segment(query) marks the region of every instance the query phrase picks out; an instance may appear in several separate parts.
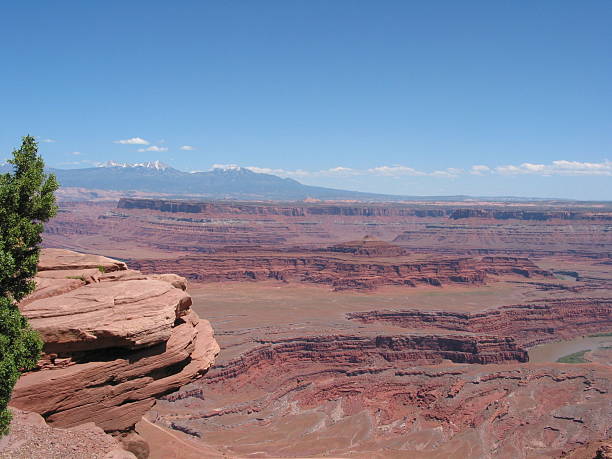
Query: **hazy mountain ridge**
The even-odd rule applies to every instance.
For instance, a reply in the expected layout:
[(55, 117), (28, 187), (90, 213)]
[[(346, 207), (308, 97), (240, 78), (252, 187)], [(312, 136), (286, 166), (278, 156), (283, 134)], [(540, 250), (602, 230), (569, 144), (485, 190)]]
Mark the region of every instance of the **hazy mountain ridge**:
[[(76, 169), (65, 169), (51, 168), (47, 169), (56, 175), (62, 187), (67, 187), (115, 191), (135, 191), (164, 194), (198, 196), (216, 198), (282, 200), (301, 200), (309, 198), (335, 200), (399, 201), (403, 200), (438, 201), (467, 201), (471, 200), (516, 201), (549, 200), (545, 198), (495, 197), (478, 197), (461, 195), (447, 196), (404, 196), (362, 192), (305, 185), (291, 178), (282, 178), (271, 174), (259, 173), (237, 166), (217, 168), (207, 171), (185, 172), (158, 161), (150, 161), (139, 163), (125, 163), (109, 161), (96, 167)], [(12, 165), (0, 162), (0, 173), (12, 172)]]

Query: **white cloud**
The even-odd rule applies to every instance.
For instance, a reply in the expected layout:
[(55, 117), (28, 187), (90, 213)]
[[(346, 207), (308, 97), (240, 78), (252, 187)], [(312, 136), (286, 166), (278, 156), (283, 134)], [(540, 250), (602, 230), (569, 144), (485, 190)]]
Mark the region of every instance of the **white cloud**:
[(499, 166), (495, 168), (495, 171), (501, 174), (506, 175), (518, 174), (521, 173), (521, 169), (519, 167), (512, 165), (507, 165), (505, 166)]
[(79, 160), (75, 161), (68, 161), (57, 163), (58, 165), (65, 166), (78, 166), (76, 165), (85, 166), (98, 166), (100, 163), (96, 161), (88, 160)]
[(452, 168), (448, 168), (444, 170), (438, 170), (426, 175), (430, 175), (436, 177), (443, 177), (452, 178), (457, 177), (463, 173), (463, 169)]
[(425, 173), (410, 167), (399, 165), (395, 165), (393, 166), (380, 166), (373, 168), (368, 169), (366, 172), (370, 174), (376, 175), (387, 176), (419, 176), (426, 175)]
[[(243, 167), (253, 172), (269, 174), (285, 177), (297, 178), (374, 176), (395, 178), (408, 177), (423, 177), (456, 178), (467, 174), (475, 176), (496, 175), (514, 175), (527, 174), (544, 176), (557, 175), (597, 175), (612, 176), (612, 162), (606, 161), (595, 163), (561, 160), (546, 164), (542, 164), (526, 162), (519, 165), (506, 165), (494, 167), (481, 164), (474, 165), (465, 169), (449, 167), (445, 169), (429, 171), (420, 170), (404, 165), (383, 165), (367, 169), (357, 169), (344, 166), (338, 166), (320, 170), (288, 169), (252, 166)], [(234, 169), (240, 167), (234, 164), (225, 165), (216, 163), (213, 168)]]
[(575, 173), (586, 173), (590, 172), (599, 173), (606, 173), (603, 175), (609, 175), (612, 171), (612, 162), (606, 160), (600, 163), (581, 162), (573, 161), (562, 160), (552, 161), (554, 167), (561, 171), (571, 171)]
[(189, 151), (193, 151), (195, 148), (193, 146), (189, 145), (184, 145), (180, 147), (180, 150)]
[(316, 172), (312, 172), (299, 169), (297, 170), (290, 170), (269, 168), (263, 167), (252, 166), (248, 166), (244, 168), (253, 172), (260, 173), (276, 175), (283, 177), (301, 177), (310, 176), (316, 174)]
[(352, 168), (341, 166), (337, 166), (332, 168), (316, 171), (311, 174), (317, 176), (351, 176), (362, 175), (363, 172)]
[(524, 163), (520, 165), (520, 167), (530, 172), (543, 172), (546, 168), (546, 166), (542, 164)]
[(336, 166), (338, 167), (331, 168), (326, 170), (325, 172), (332, 174), (352, 175), (352, 174), (356, 172), (354, 169), (346, 167), (340, 166)]
[(58, 142), (54, 139), (48, 138), (46, 139), (42, 139), (41, 141), (45, 143), (53, 143)]
[(140, 148), (136, 151), (141, 152), (151, 151), (158, 152), (164, 152), (168, 150), (168, 148), (164, 147), (160, 147), (153, 145), (146, 148)]
[(239, 170), (242, 168), (238, 165), (234, 164), (213, 164), (211, 167), (211, 169), (233, 170)]
[(78, 151), (75, 151), (70, 153), (72, 155), (73, 155), (77, 156), (81, 154), (82, 153)]
[(473, 165), (470, 170), (470, 174), (475, 175), (484, 175), (490, 172), (491, 172), (491, 168), (489, 166), (483, 165)]
[(494, 170), (503, 175), (512, 175), (533, 174), (550, 176), (551, 175), (594, 175), (612, 176), (612, 162), (607, 160), (598, 163), (560, 160), (556, 160), (549, 164), (539, 164), (526, 162), (519, 165), (511, 165), (499, 166)]
[(130, 139), (117, 140), (113, 143), (132, 145), (148, 145), (151, 143), (146, 140), (142, 138), (138, 137), (128, 138)]

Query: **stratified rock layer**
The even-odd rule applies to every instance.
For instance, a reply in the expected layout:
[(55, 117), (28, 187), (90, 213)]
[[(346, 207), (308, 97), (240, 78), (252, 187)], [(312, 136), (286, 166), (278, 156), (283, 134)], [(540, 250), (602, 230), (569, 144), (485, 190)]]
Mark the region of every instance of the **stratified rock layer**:
[(461, 313), (444, 311), (394, 310), (357, 312), (348, 314), (348, 318), (366, 323), (384, 322), (410, 329), (438, 329), (487, 334), (497, 336), (513, 336), (521, 345), (529, 346), (561, 338), (567, 339), (612, 328), (612, 300), (608, 298), (565, 298), (556, 300), (548, 300), (527, 304), (506, 306), (479, 313)]
[[(538, 267), (529, 258), (513, 257), (485, 257), (480, 259), (468, 257), (455, 258), (443, 257), (427, 259), (385, 258), (385, 256), (375, 259), (347, 252), (354, 249), (353, 243), (336, 246), (335, 252), (346, 251), (342, 253), (328, 253), (306, 254), (265, 252), (261, 253), (217, 254), (180, 257), (172, 260), (129, 260), (130, 265), (146, 272), (155, 272), (168, 267), (197, 282), (249, 281), (275, 280), (330, 285), (334, 290), (371, 289), (386, 285), (407, 286), (441, 286), (449, 284), (483, 284), (489, 276), (509, 275), (521, 277), (551, 277), (551, 273)], [(390, 250), (391, 245), (385, 246), (355, 249), (364, 251), (381, 249)]]
[(504, 338), (485, 336), (443, 335), (348, 336), (337, 335), (335, 336), (315, 336), (263, 342), (257, 347), (225, 365), (218, 365), (214, 373), (207, 378), (207, 382), (217, 382), (242, 375), (254, 369), (260, 369), (270, 365), (280, 367), (313, 362), (325, 365), (344, 365), (353, 367), (359, 364), (366, 368), (374, 368), (383, 364), (397, 366), (421, 364), (437, 364), (447, 360), (457, 363), (486, 364), (509, 362), (528, 362), (527, 351), (519, 347), (512, 338)]
[(200, 440), (210, 447), (230, 446), (230, 452), (237, 456), (286, 457), (322, 456), (372, 458), (524, 458), (558, 457), (588, 442), (604, 440), (609, 434), (611, 377), (610, 367), (603, 365), (565, 366), (561, 364), (540, 365), (509, 363), (482, 365), (445, 364), (424, 366), (415, 361), (398, 360), (373, 362), (366, 359), (321, 361), (317, 352), (289, 353), (281, 360), (273, 354), (259, 353), (252, 355), (264, 360), (206, 377), (157, 403), (154, 420), (157, 424)]
[(128, 270), (124, 263), (102, 257), (55, 249), (42, 251), (37, 283), (39, 288), (19, 306), (21, 311), (41, 334), (45, 342), (44, 353), (37, 370), (24, 374), (16, 386), (11, 404), (16, 407), (40, 413), (51, 423), (64, 427), (92, 421), (107, 431), (122, 430), (132, 427), (152, 405), (156, 397), (175, 390), (205, 373), (212, 364), (219, 349), (208, 321), (202, 320), (190, 309), (191, 299), (185, 291), (185, 280), (175, 275), (159, 275), (145, 276), (136, 271)]

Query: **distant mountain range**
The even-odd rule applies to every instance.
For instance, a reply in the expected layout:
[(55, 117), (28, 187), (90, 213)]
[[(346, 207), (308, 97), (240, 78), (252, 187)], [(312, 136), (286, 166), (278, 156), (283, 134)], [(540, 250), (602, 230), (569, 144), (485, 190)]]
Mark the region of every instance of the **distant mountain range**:
[[(215, 198), (241, 199), (302, 200), (307, 198), (324, 199), (388, 200), (397, 200), (398, 196), (356, 192), (304, 185), (292, 179), (279, 177), (271, 174), (258, 173), (236, 166), (221, 168), (215, 168), (209, 171), (197, 172), (187, 172), (178, 170), (158, 161), (154, 161), (134, 164), (110, 161), (97, 167), (77, 169), (61, 169), (49, 168), (48, 171), (55, 174), (62, 187), (72, 187), (101, 190), (126, 191), (136, 191), (180, 196), (185, 195)], [(0, 173), (12, 170), (10, 165), (0, 165)]]
[[(303, 200), (308, 198), (328, 200), (397, 201), (403, 200), (458, 201), (476, 199), (468, 196), (449, 196), (411, 197), (360, 192), (304, 185), (295, 180), (264, 173), (258, 173), (237, 166), (223, 167), (201, 172), (187, 172), (178, 170), (158, 161), (153, 161), (133, 164), (110, 161), (97, 167), (77, 169), (61, 169), (49, 168), (48, 171), (55, 174), (62, 187), (71, 187), (97, 190), (122, 191), (135, 191), (170, 196), (195, 196), (219, 199), (276, 200)], [(509, 197), (490, 199), (497, 201), (534, 200), (530, 199)], [(0, 163), (0, 173), (12, 171), (12, 166)]]

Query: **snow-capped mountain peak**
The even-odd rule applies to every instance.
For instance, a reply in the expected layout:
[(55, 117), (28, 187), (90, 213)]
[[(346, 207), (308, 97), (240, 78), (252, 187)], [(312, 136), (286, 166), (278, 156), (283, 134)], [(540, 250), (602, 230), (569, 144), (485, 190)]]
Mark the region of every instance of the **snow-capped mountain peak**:
[(212, 165), (211, 170), (230, 171), (241, 171), (244, 169), (243, 168), (235, 164), (216, 164)]
[(143, 168), (159, 170), (165, 170), (170, 168), (170, 166), (166, 164), (159, 161), (159, 160), (137, 163), (122, 163), (111, 160), (99, 165), (99, 167), (111, 167), (134, 168), (139, 167)]

